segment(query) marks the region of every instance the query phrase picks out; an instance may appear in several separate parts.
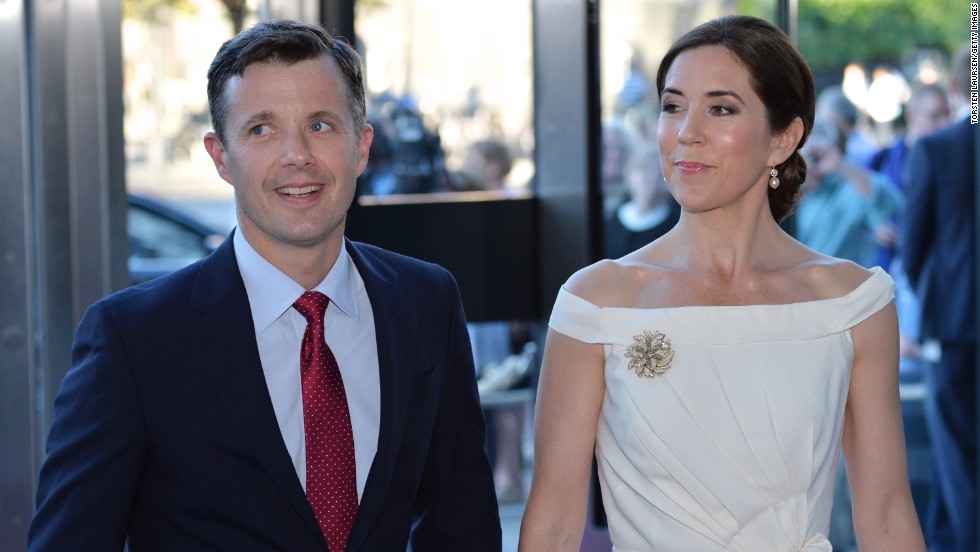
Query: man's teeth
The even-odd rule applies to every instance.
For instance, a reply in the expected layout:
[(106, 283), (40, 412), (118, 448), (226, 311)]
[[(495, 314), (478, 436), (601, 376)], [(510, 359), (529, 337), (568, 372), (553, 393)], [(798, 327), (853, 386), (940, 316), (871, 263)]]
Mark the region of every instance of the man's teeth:
[(280, 193), (286, 195), (302, 195), (312, 193), (318, 191), (320, 188), (320, 186), (314, 185), (315, 186), (310, 186), (298, 188), (296, 187), (284, 188), (279, 190)]

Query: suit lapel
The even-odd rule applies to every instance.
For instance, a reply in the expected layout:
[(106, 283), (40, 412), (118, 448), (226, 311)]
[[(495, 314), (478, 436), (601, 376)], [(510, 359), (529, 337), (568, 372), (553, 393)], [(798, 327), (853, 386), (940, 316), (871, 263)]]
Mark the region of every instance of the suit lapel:
[(282, 438), (260, 361), (250, 307), (232, 246), (230, 236), (209, 258), (205, 260), (189, 301), (206, 315), (205, 323), (207, 330), (200, 332), (201, 341), (196, 344), (208, 369), (208, 374), (219, 396), (235, 421), (236, 428), (291, 505), (317, 535), (322, 535), (314, 514), (308, 502)]
[(411, 382), (411, 363), (416, 345), (412, 328), (414, 310), (411, 306), (413, 299), (410, 293), (398, 292), (398, 271), (361, 247), (347, 240), (348, 251), (363, 280), (373, 311), (378, 351), (381, 409), (378, 448), (368, 476), (348, 545), (348, 550), (358, 550), (368, 535), (382, 505), (395, 465), (404, 431), (404, 422), (408, 404), (408, 392)]

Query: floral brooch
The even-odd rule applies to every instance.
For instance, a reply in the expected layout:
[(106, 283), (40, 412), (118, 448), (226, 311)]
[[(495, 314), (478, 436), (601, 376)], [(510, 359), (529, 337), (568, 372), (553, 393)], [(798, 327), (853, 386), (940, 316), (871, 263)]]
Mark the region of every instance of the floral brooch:
[(662, 375), (669, 369), (674, 355), (669, 338), (659, 331), (651, 332), (644, 330), (642, 335), (634, 335), (634, 343), (629, 346), (624, 356), (630, 358), (629, 366), (638, 376), (652, 378)]

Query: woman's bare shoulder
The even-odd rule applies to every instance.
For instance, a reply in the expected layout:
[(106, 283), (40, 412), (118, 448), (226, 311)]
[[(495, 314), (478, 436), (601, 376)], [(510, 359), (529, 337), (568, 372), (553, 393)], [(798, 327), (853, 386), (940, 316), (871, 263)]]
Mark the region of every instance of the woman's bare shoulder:
[(830, 299), (844, 296), (852, 291), (872, 276), (873, 272), (851, 261), (825, 256), (820, 256), (798, 267), (798, 274), (800, 280), (813, 300)]
[(632, 305), (638, 295), (654, 281), (661, 269), (655, 265), (640, 261), (631, 255), (615, 260), (603, 260), (581, 269), (570, 277), (564, 286), (567, 291), (600, 307)]
[(609, 303), (603, 300), (608, 296), (609, 288), (624, 278), (622, 264), (618, 261), (606, 259), (595, 263), (578, 270), (564, 283), (564, 288), (572, 294), (599, 306), (603, 306)]

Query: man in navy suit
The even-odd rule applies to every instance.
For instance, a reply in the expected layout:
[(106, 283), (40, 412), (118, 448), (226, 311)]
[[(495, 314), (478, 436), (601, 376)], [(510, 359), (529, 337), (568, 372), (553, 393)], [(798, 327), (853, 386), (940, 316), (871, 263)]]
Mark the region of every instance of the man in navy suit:
[(79, 325), (73, 349), (73, 364), (59, 392), (38, 487), (38, 507), (29, 532), (30, 550), (122, 550), (127, 541), (131, 550), (325, 551), (329, 546), (306, 493), (307, 462), (300, 352), (307, 320), (292, 303), (311, 289), (330, 298), (324, 318), (326, 344), (338, 364), (349, 413), (356, 481), (356, 509), (345, 549), (349, 551), (443, 550), (500, 551), (501, 535), (470, 346), (458, 290), (452, 276), (440, 267), (344, 239), (346, 213), (354, 195), (356, 178), (365, 168), (374, 130), (366, 122), (360, 59), (347, 44), (331, 38), (317, 26), (268, 20), (224, 43), (208, 71), (208, 93), (213, 127), (203, 140), (220, 176), (234, 186), (239, 229), (212, 255), (181, 271), (107, 297), (89, 308)]
[[(925, 530), (930, 552), (976, 551), (977, 541), (977, 424), (976, 392), (977, 310), (975, 257), (976, 245), (975, 207), (976, 165), (976, 132), (967, 117), (944, 129), (920, 139), (911, 151), (908, 169), (906, 210), (903, 235), (900, 249), (909, 277), (922, 305), (920, 337), (939, 343), (939, 359), (926, 366), (925, 414), (930, 440), (934, 480), (926, 516)], [(964, 92), (969, 90), (969, 50), (961, 49), (954, 58), (953, 89)]]

